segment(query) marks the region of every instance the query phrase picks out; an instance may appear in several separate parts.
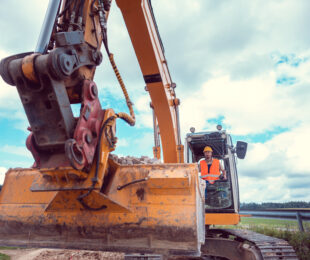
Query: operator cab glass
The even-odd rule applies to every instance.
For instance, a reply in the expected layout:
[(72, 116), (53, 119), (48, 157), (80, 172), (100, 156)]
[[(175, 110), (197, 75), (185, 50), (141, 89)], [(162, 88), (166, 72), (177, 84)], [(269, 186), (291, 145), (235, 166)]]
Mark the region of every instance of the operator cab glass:
[(209, 146), (213, 149), (212, 157), (218, 159), (222, 167), (226, 172), (227, 180), (222, 179), (216, 180), (213, 184), (206, 182), (205, 211), (208, 212), (239, 212), (239, 199), (237, 175), (235, 160), (235, 156), (232, 143), (231, 138), (225, 131), (216, 131), (212, 132), (189, 133), (186, 137), (186, 148), (185, 160), (189, 163), (197, 163), (204, 158), (203, 150), (205, 146)]
[[(227, 208), (231, 207), (232, 203), (231, 190), (230, 184), (228, 180), (217, 180), (212, 184), (207, 182), (206, 186), (205, 207), (207, 209), (220, 209)], [(229, 171), (229, 167), (225, 167), (223, 162), (224, 161), (220, 159), (220, 163), (226, 171), (227, 176)]]

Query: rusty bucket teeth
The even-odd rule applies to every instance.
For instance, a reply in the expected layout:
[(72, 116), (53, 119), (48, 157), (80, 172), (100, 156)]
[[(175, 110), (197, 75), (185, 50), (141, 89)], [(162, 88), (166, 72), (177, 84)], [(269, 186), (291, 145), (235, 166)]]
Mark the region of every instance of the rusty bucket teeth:
[[(7, 173), (0, 195), (0, 246), (18, 246), (62, 248), (121, 251), (126, 252), (169, 252), (175, 254), (186, 254), (197, 255), (204, 240), (204, 212), (201, 206), (204, 192), (199, 185), (198, 174), (196, 165), (183, 164), (121, 165), (115, 163), (110, 165), (107, 180), (103, 188), (86, 189), (80, 184), (75, 187), (70, 184), (66, 189), (44, 190), (31, 191), (31, 188), (38, 175), (42, 176), (38, 169), (10, 169)], [(83, 196), (83, 204), (79, 199)]]

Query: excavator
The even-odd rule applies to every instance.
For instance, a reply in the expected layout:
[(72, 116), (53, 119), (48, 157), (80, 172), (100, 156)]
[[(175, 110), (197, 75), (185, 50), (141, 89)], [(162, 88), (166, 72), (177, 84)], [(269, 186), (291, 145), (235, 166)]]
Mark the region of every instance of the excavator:
[[(293, 250), (285, 241), (241, 230), (217, 229), (212, 225), (234, 225), (240, 222), (238, 184), (235, 159), (245, 157), (246, 143), (240, 142), (234, 148), (230, 135), (220, 128), (216, 131), (186, 134), (185, 149), (182, 144), (179, 117), (180, 100), (176, 96), (176, 85), (171, 78), (150, 0), (115, 0), (124, 20), (151, 100), (150, 105), (153, 112), (154, 134), (153, 156), (163, 162), (156, 164), (121, 164), (110, 156), (117, 144), (116, 121), (123, 120), (130, 126), (136, 125), (133, 105), (108, 44), (107, 23), (112, 0), (50, 0), (37, 45), (34, 51), (10, 56), (0, 61), (0, 73), (6, 84), (16, 87), (29, 123), (29, 135), (25, 144), (35, 160), (31, 168), (10, 168), (6, 174), (0, 195), (0, 246), (40, 247), (97, 250), (145, 254), (140, 257), (146, 259), (146, 254), (158, 254), (166, 259), (181, 256), (186, 259), (297, 259)], [(93, 80), (97, 66), (102, 62), (103, 55), (107, 55), (124, 94), (129, 113), (115, 111), (111, 108), (102, 107), (99, 99), (98, 88)], [(219, 180), (212, 186), (207, 186), (207, 198), (205, 198), (205, 182), (200, 178), (197, 163), (203, 156), (202, 150), (205, 145), (211, 146), (214, 151), (214, 156), (222, 160), (227, 172), (227, 180)], [(80, 114), (77, 118), (72, 111), (72, 104), (80, 104)]]

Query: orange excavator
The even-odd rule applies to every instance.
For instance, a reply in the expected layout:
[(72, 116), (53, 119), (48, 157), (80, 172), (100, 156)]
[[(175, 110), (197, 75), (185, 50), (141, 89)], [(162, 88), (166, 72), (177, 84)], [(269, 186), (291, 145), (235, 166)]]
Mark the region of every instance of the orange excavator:
[[(292, 249), (282, 241), (251, 234), (228, 230), (210, 229), (211, 225), (224, 225), (237, 224), (240, 219), (238, 212), (239, 204), (235, 155), (245, 153), (245, 144), (241, 143), (234, 148), (229, 135), (224, 131), (197, 133), (188, 134), (186, 138), (186, 163), (184, 163), (184, 147), (181, 142), (179, 119), (179, 100), (176, 96), (175, 85), (171, 79), (150, 0), (115, 0), (121, 11), (137, 57), (151, 101), (153, 113), (155, 144), (153, 148), (154, 157), (159, 159), (162, 151), (163, 163), (151, 164), (120, 165), (110, 154), (116, 148), (116, 122), (119, 118), (134, 127), (135, 117), (132, 104), (108, 44), (107, 22), (112, 0), (50, 0), (38, 43), (34, 52), (14, 55), (3, 59), (0, 64), (0, 74), (6, 83), (16, 87), (29, 122), (29, 135), (25, 143), (35, 159), (33, 166), (27, 169), (17, 168), (8, 170), (0, 195), (0, 245), (11, 246), (45, 247), (115, 251), (130, 253), (155, 253), (168, 257), (179, 255), (190, 257), (225, 257), (229, 259), (264, 259), (264, 251), (268, 246), (280, 256)], [(101, 44), (109, 59), (125, 97), (130, 113), (116, 112), (111, 108), (102, 108), (98, 98), (98, 89), (93, 80), (96, 68), (102, 61)], [(199, 177), (197, 161), (202, 157), (203, 145), (209, 145), (216, 151), (215, 156), (223, 160), (228, 176), (227, 182), (221, 181), (209, 188), (206, 201), (204, 181)], [(74, 117), (71, 104), (81, 104), (79, 117)]]

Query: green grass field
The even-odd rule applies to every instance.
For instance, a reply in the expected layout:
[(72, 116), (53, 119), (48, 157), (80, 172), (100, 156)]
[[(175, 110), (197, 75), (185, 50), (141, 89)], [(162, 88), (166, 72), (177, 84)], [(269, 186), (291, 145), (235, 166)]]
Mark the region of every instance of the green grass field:
[(8, 260), (11, 258), (8, 256), (0, 253), (0, 260)]
[[(253, 226), (267, 227), (272, 228), (279, 229), (283, 229), (291, 231), (297, 231), (299, 230), (297, 221), (296, 220), (292, 220), (272, 219), (258, 218), (246, 217), (242, 217), (239, 225), (237, 225), (238, 228), (241, 227), (245, 228)], [(303, 226), (305, 230), (310, 232), (310, 222), (307, 222), (303, 221)]]
[[(8, 256), (4, 254), (0, 253), (0, 260), (9, 260), (12, 259)], [(11, 250), (18, 249), (18, 247), (0, 247), (0, 250)]]
[[(216, 226), (219, 227), (223, 228), (244, 229), (250, 229), (253, 227), (269, 228), (282, 230), (295, 231), (299, 231), (299, 229), (298, 224), (296, 220), (271, 219), (260, 218), (248, 217), (241, 217), (241, 221), (238, 225), (222, 226)], [(303, 221), (303, 226), (306, 232), (310, 232), (310, 222), (307, 222)]]

